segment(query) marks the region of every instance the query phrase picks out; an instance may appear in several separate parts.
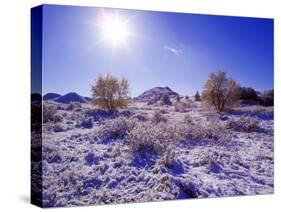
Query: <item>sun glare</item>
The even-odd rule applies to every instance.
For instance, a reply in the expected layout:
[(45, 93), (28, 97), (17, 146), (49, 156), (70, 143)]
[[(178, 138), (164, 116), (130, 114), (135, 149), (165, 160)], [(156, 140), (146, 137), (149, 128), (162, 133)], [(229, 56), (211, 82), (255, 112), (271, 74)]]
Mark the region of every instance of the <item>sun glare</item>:
[(114, 48), (121, 45), (127, 45), (128, 40), (131, 34), (129, 30), (128, 21), (121, 18), (119, 14), (115, 13), (116, 14), (103, 14), (102, 21), (98, 24), (101, 29), (102, 36), (102, 40), (108, 42)]

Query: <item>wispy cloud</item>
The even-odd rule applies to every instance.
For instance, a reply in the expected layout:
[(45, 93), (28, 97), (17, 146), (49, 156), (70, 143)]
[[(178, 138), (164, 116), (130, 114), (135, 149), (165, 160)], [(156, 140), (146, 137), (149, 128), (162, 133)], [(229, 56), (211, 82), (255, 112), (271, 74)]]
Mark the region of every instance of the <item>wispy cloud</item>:
[(183, 50), (179, 49), (169, 46), (165, 45), (163, 48), (173, 54), (177, 56), (181, 54), (183, 52), (181, 51)]

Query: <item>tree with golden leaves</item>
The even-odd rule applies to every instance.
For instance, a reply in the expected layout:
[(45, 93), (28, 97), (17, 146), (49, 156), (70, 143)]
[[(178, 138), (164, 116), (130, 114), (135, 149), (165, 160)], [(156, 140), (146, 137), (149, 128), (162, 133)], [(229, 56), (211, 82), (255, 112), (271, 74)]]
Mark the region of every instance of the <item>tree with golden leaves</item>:
[(228, 79), (226, 76), (226, 72), (218, 71), (219, 72), (214, 72), (209, 75), (209, 79), (206, 82), (203, 88), (202, 96), (202, 100), (205, 105), (210, 106), (214, 106), (216, 110), (220, 112), (224, 111), (227, 107), (231, 107), (239, 100), (240, 96), (240, 90), (238, 84), (232, 79)]
[(95, 105), (103, 109), (110, 110), (115, 110), (118, 108), (126, 108), (128, 105), (129, 96), (128, 98), (129, 89), (129, 85), (128, 80), (124, 78), (120, 79), (110, 74), (108, 74), (104, 76), (100, 75), (96, 80), (95, 84), (91, 88), (93, 100), (93, 105)]

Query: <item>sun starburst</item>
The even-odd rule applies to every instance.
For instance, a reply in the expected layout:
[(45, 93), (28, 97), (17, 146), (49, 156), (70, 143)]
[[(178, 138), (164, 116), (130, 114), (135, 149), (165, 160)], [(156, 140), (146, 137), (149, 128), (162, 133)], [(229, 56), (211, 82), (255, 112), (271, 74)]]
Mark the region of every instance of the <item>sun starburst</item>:
[(100, 30), (101, 36), (101, 38), (99, 42), (103, 42), (106, 43), (111, 46), (112, 50), (119, 48), (124, 47), (128, 48), (128, 45), (129, 41), (134, 34), (131, 30), (129, 23), (130, 18), (127, 18), (121, 17), (117, 10), (115, 13), (102, 13), (102, 15), (97, 25)]

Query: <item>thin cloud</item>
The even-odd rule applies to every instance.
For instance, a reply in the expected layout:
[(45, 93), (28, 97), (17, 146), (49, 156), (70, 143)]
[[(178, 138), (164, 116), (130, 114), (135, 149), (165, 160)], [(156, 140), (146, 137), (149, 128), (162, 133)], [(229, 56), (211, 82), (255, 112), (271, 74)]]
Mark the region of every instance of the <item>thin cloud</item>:
[(182, 53), (182, 50), (181, 49), (177, 49), (166, 45), (166, 46), (163, 47), (164, 49), (177, 56)]

